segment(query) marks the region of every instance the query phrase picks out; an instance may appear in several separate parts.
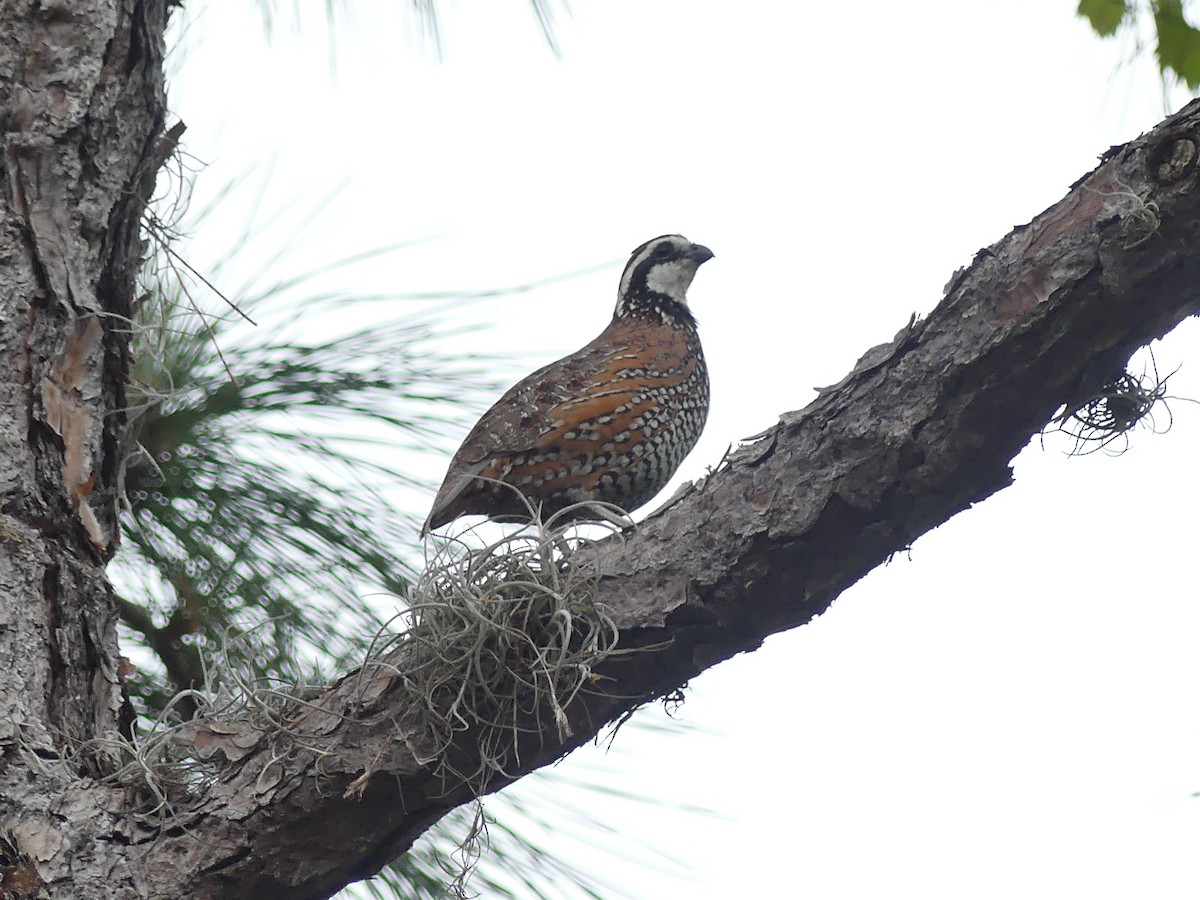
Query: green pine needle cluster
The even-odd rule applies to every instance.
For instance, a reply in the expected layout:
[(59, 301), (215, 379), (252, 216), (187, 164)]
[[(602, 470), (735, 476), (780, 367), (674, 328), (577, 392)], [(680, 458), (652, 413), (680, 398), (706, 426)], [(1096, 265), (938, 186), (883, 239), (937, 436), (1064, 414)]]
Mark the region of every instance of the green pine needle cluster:
[[(180, 249), (160, 247), (149, 262), (147, 292), (134, 323), (133, 364), (127, 399), (133, 421), (125, 478), (124, 548), (116, 564), (123, 620), (157, 656), (175, 690), (198, 683), (200, 653), (243, 631), (256, 631), (251, 662), (266, 677), (289, 677), (310, 670), (353, 666), (379, 618), (363, 601), (367, 594), (402, 596), (413, 571), (404, 554), (412, 551), (418, 523), (385, 499), (378, 486), (413, 487), (419, 484), (397, 461), (437, 442), (481, 386), (477, 368), (436, 348), (437, 325), (418, 319), (396, 319), (320, 341), (303, 340), (273, 327), (251, 327), (244, 317), (270, 317), (277, 294), (236, 301), (238, 312), (222, 310), (187, 278), (190, 268), (176, 263)], [(133, 679), (145, 709), (158, 709), (170, 689), (146, 677)], [(317, 314), (311, 301), (288, 305)]]

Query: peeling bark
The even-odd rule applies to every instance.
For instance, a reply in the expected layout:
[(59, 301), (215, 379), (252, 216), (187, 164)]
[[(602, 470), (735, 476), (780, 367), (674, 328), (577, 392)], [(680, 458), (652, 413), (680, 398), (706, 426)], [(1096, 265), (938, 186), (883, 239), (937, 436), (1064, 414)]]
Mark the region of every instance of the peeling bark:
[[(380, 869), (447, 811), (472, 796), (467, 784), (437, 775), (446, 758), (468, 770), (478, 756), (478, 735), (467, 730), (443, 753), (430, 736), (421, 707), (399, 680), (408, 650), (343, 681), (274, 730), (246, 721), (197, 721), (177, 737), (196, 757), (221, 761), (216, 783), (177, 803), (166, 820), (147, 822), (133, 815), (136, 796), (102, 779), (115, 755), (103, 749), (121, 733), (114, 601), (103, 579), (102, 566), (114, 547), (126, 347), (113, 322), (128, 314), (138, 253), (137, 220), (156, 162), (155, 140), (162, 128), (161, 2), (115, 2), (51, 6), (28, 2), (0, 22), (0, 83), (5, 138), (0, 283), (0, 493), (0, 877), (28, 893), (81, 898), (323, 897)], [(978, 255), (971, 268), (955, 274), (935, 312), (902, 328), (894, 341), (868, 351), (845, 379), (729, 457), (719, 470), (686, 490), (624, 540), (589, 546), (578, 557), (599, 573), (598, 594), (621, 626), (621, 646), (643, 651), (603, 664), (597, 690), (566, 710), (573, 736), (561, 743), (548, 711), (509, 753), (514, 778), (556, 759), (638, 704), (665, 694), (704, 669), (822, 612), (840, 592), (925, 532), (1011, 483), (1011, 458), (1064, 406), (1080, 402), (1120, 371), (1130, 353), (1200, 309), (1200, 193), (1197, 189), (1200, 103), (1195, 103), (1138, 140), (1114, 149), (1057, 204)]]
[(102, 852), (105, 814), (91, 820), (102, 802), (119, 811), (121, 800), (91, 781), (114, 765), (111, 742), (120, 736), (124, 703), (117, 666), (116, 614), (103, 566), (116, 547), (119, 451), (123, 428), (128, 316), (141, 255), (139, 223), (146, 193), (143, 164), (161, 130), (164, 107), (162, 64), (163, 2), (51, 3), (13, 0), (0, 18), (0, 216), (0, 361), (0, 605), (0, 840), (2, 886), (35, 896), (40, 884), (54, 896), (110, 896), (106, 881), (121, 861)]

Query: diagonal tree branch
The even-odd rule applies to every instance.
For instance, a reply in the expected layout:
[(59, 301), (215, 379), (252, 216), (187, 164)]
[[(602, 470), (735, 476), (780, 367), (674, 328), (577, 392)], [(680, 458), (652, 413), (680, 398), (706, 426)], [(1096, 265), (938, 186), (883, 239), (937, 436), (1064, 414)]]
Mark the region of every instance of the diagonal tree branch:
[(0, 279), (0, 354), (7, 362), (0, 385), (0, 682), (0, 885), (35, 897), (114, 898), (322, 897), (379, 869), (448, 810), (474, 796), (479, 782), (452, 773), (479, 769), (484, 747), (502, 774), (485, 785), (493, 791), (569, 751), (636, 706), (666, 693), (714, 663), (756, 646), (770, 633), (803, 624), (891, 553), (1011, 482), (1010, 460), (1063, 406), (1076, 407), (1119, 373), (1131, 352), (1200, 309), (1200, 202), (1197, 187), (1200, 105), (1193, 104), (1134, 142), (1114, 149), (1059, 203), (980, 254), (969, 270), (956, 274), (937, 310), (865, 356), (846, 379), (730, 457), (729, 463), (625, 538), (589, 546), (573, 555), (618, 627), (621, 653), (596, 664), (588, 690), (562, 712), (533, 704), (502, 733), (471, 724), (446, 738), (429, 726), (434, 704), (409, 688), (422, 648), (410, 641), (309, 702), (293, 699), (198, 721), (169, 737), (146, 740), (133, 755), (123, 741), (115, 605), (101, 568), (113, 545), (123, 437), (129, 318), (139, 245), (137, 228), (162, 117), (162, 0), (103, 4), (79, 0), (76, 10), (26, 1), (1, 20), (0, 103), (7, 112), (0, 202), (6, 222)]
[[(667, 693), (710, 665), (758, 646), (767, 635), (806, 623), (874, 567), (932, 528), (1011, 483), (1010, 460), (1063, 406), (1076, 407), (1120, 372), (1132, 352), (1200, 310), (1200, 194), (1197, 190), (1200, 106), (1198, 101), (1130, 144), (1108, 150), (1098, 168), (1078, 181), (1062, 201), (979, 254), (970, 268), (956, 273), (934, 313), (901, 329), (894, 341), (870, 350), (845, 379), (735, 453), (717, 472), (685, 491), (628, 537), (585, 547), (575, 560), (598, 574), (597, 594), (620, 626), (621, 655), (597, 667), (597, 688), (566, 710), (572, 736), (560, 739), (548, 710), (532, 714), (506, 753), (508, 777), (488, 784), (490, 791), (568, 752), (635, 706)], [(195, 755), (226, 760), (215, 784), (173, 816), (166, 830), (145, 831), (126, 818), (108, 820), (121, 839), (138, 845), (138, 867), (188, 896), (320, 897), (377, 870), (448, 810), (472, 797), (469, 784), (437, 773), (469, 770), (479, 757), (479, 734), (468, 728), (444, 749), (430, 736), (423, 702), (405, 691), (403, 673), (418, 662), (409, 646), (349, 677), (273, 730), (242, 721), (198, 721), (182, 739)]]

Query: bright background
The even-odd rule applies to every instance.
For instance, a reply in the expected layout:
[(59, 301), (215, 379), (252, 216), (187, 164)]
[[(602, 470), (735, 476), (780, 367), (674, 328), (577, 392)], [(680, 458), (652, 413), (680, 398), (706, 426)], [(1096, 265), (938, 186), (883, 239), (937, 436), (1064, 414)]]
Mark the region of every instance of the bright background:
[[(503, 353), (497, 377), (506, 382), (587, 342), (610, 318), (620, 264), (635, 245), (662, 232), (680, 232), (717, 252), (691, 289), (714, 385), (710, 424), (679, 476), (697, 478), (736, 440), (759, 431), (843, 376), (866, 348), (889, 339), (913, 312), (929, 312), (956, 267), (1061, 197), (1107, 147), (1132, 138), (1164, 117), (1164, 95), (1148, 62), (1117, 69), (1130, 47), (1097, 39), (1066, 0), (828, 4), (643, 0), (579, 1), (555, 23), (562, 59), (555, 59), (522, 0), (442, 2), (443, 59), (423, 44), (406, 2), (361, 2), (329, 32), (322, 3), (276, 22), (268, 39), (255, 4), (215, 4), (190, 16), (169, 100), (187, 124), (186, 149), (206, 164), (192, 205), (201, 205), (240, 172), (265, 191), (261, 209), (283, 211), (271, 246), (242, 248), (240, 273), (299, 269), (393, 242), (422, 239), (418, 246), (336, 273), (339, 291), (369, 293), (487, 289), (525, 283), (612, 261), (612, 267), (531, 292), (462, 304), (460, 322), (490, 326), (461, 338), (461, 348)], [(553, 800), (596, 816), (615, 830), (607, 839), (569, 840), (563, 814), (548, 810), (562, 854), (608, 879), (614, 898), (801, 896), (813, 898), (1190, 898), (1200, 895), (1199, 603), (1196, 582), (1200, 406), (1178, 401), (1170, 434), (1135, 433), (1126, 454), (1068, 458), (1062, 435), (1029, 447), (1016, 461), (1016, 485), (952, 521), (845, 593), (826, 615), (694, 680), (681, 715), (691, 734), (624, 729), (610, 754), (590, 747), (557, 767), (561, 775), (668, 802), (658, 806), (557, 787)], [(220, 258), (243, 232), (248, 204), (233, 198), (193, 238), (192, 262)], [(1161, 373), (1198, 356), (1200, 332), (1193, 321), (1155, 350)], [(395, 501), (423, 515), (447, 460), (436, 452), (415, 460), (431, 489)], [(1171, 379), (1173, 395), (1200, 397), (1194, 362)], [(669, 803), (703, 805), (720, 815), (687, 814)], [(355, 317), (392, 314), (371, 304)], [(340, 184), (336, 200), (309, 215)]]

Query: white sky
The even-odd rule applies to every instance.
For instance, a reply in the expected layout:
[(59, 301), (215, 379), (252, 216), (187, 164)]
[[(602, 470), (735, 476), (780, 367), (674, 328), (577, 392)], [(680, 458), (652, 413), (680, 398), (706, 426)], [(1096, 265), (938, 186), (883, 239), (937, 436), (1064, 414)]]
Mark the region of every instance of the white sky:
[[(647, 237), (676, 230), (716, 251), (691, 291), (713, 380), (713, 407), (706, 433), (680, 474), (697, 478), (734, 440), (760, 431), (846, 373), (865, 349), (891, 337), (913, 311), (930, 311), (954, 269), (1059, 198), (1105, 149), (1157, 123), (1163, 98), (1148, 67), (1119, 71), (1120, 45), (1100, 42), (1073, 16), (1074, 0), (821, 4), (577, 0), (556, 26), (563, 59), (552, 57), (523, 1), (443, 3), (444, 61), (422, 49), (405, 2), (363, 2), (337, 32), (332, 66), (322, 4), (266, 41), (253, 4), (221, 4), (193, 26), (171, 104), (188, 124), (187, 149), (212, 165), (197, 184), (198, 206), (231, 176), (276, 159), (264, 207), (305, 210), (342, 181), (349, 184), (280, 265), (292, 270), (398, 240), (433, 238), (420, 246), (339, 274), (342, 289), (370, 292), (497, 288), (623, 258)], [(1126, 455), (1067, 459), (1061, 437), (1030, 448), (1016, 461), (1017, 484), (915, 543), (913, 551), (844, 593), (828, 614), (696, 679), (681, 717), (703, 729), (683, 736), (627, 728), (612, 755), (585, 750), (558, 768), (563, 775), (721, 812), (721, 818), (557, 791), (619, 829), (612, 842), (625, 857), (661, 846), (682, 863), (657, 872), (564, 840), (562, 853), (622, 886), (618, 898), (796, 896), (816, 898), (1195, 898), (1200, 890), (1199, 608), (1195, 584), (1200, 406), (1178, 402), (1170, 434), (1137, 433)], [(610, 318), (619, 267), (538, 291), (464, 306), (462, 320), (493, 325), (462, 345), (512, 354), (507, 381), (588, 341)], [(1200, 331), (1192, 322), (1156, 351), (1175, 393), (1200, 398)], [(241, 227), (246, 207), (236, 204), (196, 239), (194, 258), (217, 258)], [(430, 482), (441, 479), (445, 460), (432, 455), (420, 462)], [(423, 514), (431, 496), (402, 498)]]

